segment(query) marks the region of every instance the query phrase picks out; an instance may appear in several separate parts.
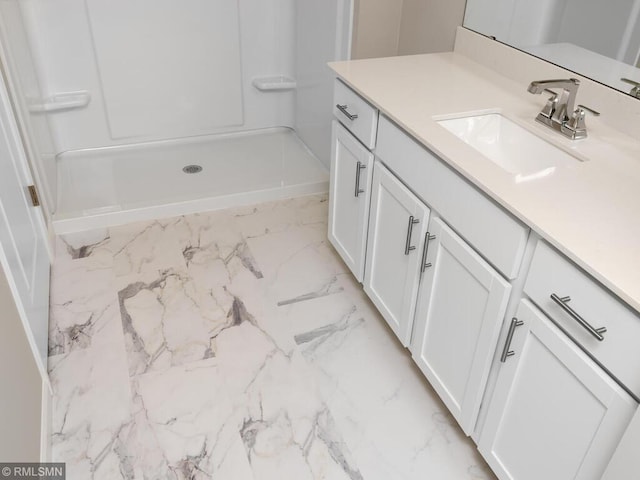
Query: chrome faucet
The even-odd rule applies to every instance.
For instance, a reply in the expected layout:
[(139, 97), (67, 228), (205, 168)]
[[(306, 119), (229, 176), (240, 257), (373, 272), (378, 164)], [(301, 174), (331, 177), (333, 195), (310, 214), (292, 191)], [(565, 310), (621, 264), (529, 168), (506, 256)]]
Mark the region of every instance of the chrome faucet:
[[(575, 106), (575, 102), (580, 81), (574, 77), (569, 79), (558, 79), (534, 81), (528, 86), (528, 91), (533, 94), (539, 94), (546, 92), (552, 95), (536, 118), (537, 121), (546, 125), (561, 133), (565, 136), (573, 140), (587, 137), (586, 125), (584, 120), (586, 111), (598, 117), (599, 113), (582, 105)], [(550, 89), (559, 89), (561, 93), (557, 93)]]

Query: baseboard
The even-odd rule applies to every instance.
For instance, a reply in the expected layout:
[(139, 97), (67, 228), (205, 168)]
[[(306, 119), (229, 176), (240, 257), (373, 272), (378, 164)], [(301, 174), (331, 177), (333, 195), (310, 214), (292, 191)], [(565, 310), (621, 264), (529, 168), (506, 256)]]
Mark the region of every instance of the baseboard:
[(40, 462), (51, 462), (51, 443), (52, 421), (52, 397), (50, 391), (49, 384), (45, 381), (43, 381), (42, 390), (41, 415), (41, 429), (40, 452)]

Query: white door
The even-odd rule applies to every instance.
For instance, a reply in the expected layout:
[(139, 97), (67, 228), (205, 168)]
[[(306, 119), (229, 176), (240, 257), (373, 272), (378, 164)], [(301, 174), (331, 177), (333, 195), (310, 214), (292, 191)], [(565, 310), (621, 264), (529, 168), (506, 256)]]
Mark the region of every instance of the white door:
[(421, 254), (430, 210), (379, 162), (375, 162), (374, 170), (365, 273), (364, 289), (404, 346), (408, 346), (410, 340), (417, 293), (419, 283)]
[(511, 342), (501, 347), (502, 351), (511, 355), (503, 355), (495, 391), (490, 401), (487, 419), (480, 436), (479, 450), (501, 480), (530, 480), (553, 479), (596, 480), (600, 479), (637, 406), (636, 402), (549, 320), (527, 300), (522, 300), (516, 318), (511, 322), (513, 334)]
[(363, 282), (364, 266), (364, 258), (366, 243), (366, 236), (370, 198), (370, 189), (373, 165), (373, 155), (340, 124), (334, 120), (333, 126), (330, 183), (329, 214), (329, 228), (328, 237), (331, 242), (359, 282)]
[(50, 260), (48, 255), (44, 222), (41, 211), (32, 204), (28, 189), (32, 182), (18, 128), (14, 117), (6, 88), (0, 76), (0, 261), (4, 267), (26, 330), (27, 336), (44, 379), (47, 380), (48, 314)]
[(436, 218), (430, 222), (429, 239), (423, 252), (426, 265), (419, 291), (413, 343), (411, 347), (413, 358), (459, 423), (466, 434), (470, 435), (474, 428), (512, 285), (505, 280), (440, 219)]

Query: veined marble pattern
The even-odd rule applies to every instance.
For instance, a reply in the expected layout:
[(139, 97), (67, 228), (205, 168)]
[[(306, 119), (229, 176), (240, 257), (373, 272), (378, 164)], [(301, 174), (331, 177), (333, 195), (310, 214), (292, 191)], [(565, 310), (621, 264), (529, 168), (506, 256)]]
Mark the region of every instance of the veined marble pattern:
[(54, 460), (67, 462), (68, 479), (84, 479), (359, 480), (393, 479), (484, 480), (495, 478), (413, 364), (326, 240), (327, 196), (311, 196), (253, 206), (130, 225), (58, 238), (57, 259), (52, 272), (49, 370), (54, 391), (52, 448)]

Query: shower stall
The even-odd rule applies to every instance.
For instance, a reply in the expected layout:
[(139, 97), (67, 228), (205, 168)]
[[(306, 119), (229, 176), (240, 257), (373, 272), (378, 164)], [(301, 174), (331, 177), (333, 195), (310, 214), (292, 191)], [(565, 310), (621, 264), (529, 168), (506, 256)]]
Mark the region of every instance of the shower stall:
[(353, 0), (43, 0), (0, 0), (0, 56), (3, 73), (45, 208), (56, 234), (292, 196), (327, 191), (328, 183), (332, 79), (325, 62), (349, 58)]

